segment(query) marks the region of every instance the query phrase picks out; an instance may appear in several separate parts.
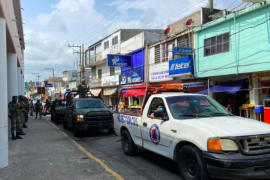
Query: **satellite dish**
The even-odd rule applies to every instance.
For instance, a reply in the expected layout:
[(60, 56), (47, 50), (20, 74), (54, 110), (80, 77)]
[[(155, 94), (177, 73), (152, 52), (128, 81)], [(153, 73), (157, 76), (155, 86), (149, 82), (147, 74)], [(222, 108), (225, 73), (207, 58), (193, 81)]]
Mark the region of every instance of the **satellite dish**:
[(187, 20), (185, 25), (188, 26), (192, 25), (193, 21), (192, 19), (189, 19)]
[(169, 27), (165, 29), (164, 33), (165, 35), (169, 33), (170, 31), (170, 27)]

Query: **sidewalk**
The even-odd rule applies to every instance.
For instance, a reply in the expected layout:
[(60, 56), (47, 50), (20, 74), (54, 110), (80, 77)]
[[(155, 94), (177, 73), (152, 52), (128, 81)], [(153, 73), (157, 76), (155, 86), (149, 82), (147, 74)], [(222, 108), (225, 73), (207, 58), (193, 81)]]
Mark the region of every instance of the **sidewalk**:
[(48, 122), (44, 116), (42, 120), (30, 117), (28, 124), (28, 128), (22, 130), (27, 133), (23, 138), (25, 139), (13, 141), (9, 139), (9, 166), (0, 170), (0, 180), (65, 180), (86, 180), (115, 179), (112, 175), (108, 173), (96, 162), (88, 157), (71, 142), (68, 137), (66, 137)]

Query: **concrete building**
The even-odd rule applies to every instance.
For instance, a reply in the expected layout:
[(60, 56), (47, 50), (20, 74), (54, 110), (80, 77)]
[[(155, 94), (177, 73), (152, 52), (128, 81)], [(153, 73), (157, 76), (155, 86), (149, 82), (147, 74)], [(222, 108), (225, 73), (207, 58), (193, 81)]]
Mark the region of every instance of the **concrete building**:
[[(224, 16), (212, 22), (208, 23), (201, 27), (195, 28), (196, 58), (196, 73), (198, 78), (209, 78), (212, 82), (213, 85), (220, 83), (247, 79), (240, 92), (236, 93), (238, 98), (245, 100), (248, 93), (250, 103), (256, 105), (263, 105), (263, 100), (270, 96), (270, 91), (270, 67), (268, 58), (270, 55), (269, 46), (270, 48), (269, 33), (269, 21), (270, 1), (268, 0), (262, 3), (258, 3), (254, 4), (250, 7), (244, 9)], [(222, 99), (220, 96), (226, 97), (224, 94), (219, 96), (220, 93), (215, 93), (215, 98), (220, 99), (220, 103), (224, 105), (227, 103), (226, 99)], [(239, 102), (238, 106), (242, 106), (243, 102)]]
[[(63, 87), (66, 89), (76, 89), (80, 82), (79, 71), (75, 70), (65, 70), (67, 71), (63, 71), (63, 84), (64, 82)], [(87, 84), (89, 84), (89, 82), (91, 78), (92, 75), (91, 70), (90, 68), (85, 68), (84, 73), (84, 78)]]
[(11, 101), (13, 95), (24, 95), (24, 51), (25, 47), (23, 30), (21, 10), (21, 5), (20, 0), (0, 0), (0, 85), (1, 83), (0, 90), (2, 97), (1, 101), (0, 118), (0, 168), (8, 166), (8, 127), (8, 110), (7, 103)]
[(112, 34), (97, 42), (87, 48), (88, 57), (86, 67), (91, 67), (92, 71), (92, 74), (90, 82), (91, 92), (97, 96), (102, 94), (104, 101), (107, 105), (114, 105), (112, 98), (117, 93), (117, 89), (120, 87), (121, 71), (121, 67), (109, 67), (107, 64), (107, 55), (110, 54), (122, 54), (120, 55), (128, 54), (140, 48), (144, 48), (146, 42), (151, 43), (155, 42), (165, 37), (162, 30), (154, 30), (132, 29), (120, 29)]

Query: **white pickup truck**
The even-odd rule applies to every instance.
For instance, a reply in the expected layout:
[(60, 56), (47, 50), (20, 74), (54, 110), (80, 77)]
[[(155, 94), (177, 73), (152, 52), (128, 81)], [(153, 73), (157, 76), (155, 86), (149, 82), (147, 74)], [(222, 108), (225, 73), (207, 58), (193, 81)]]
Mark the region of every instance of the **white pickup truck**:
[[(176, 161), (181, 176), (183, 180), (210, 180), (211, 178), (230, 179), (252, 179), (263, 178), (270, 179), (270, 126), (262, 122), (232, 115), (217, 102), (208, 96), (175, 92), (170, 93), (168, 92), (157, 91), (154, 93), (150, 93), (146, 90), (144, 102), (141, 113), (135, 114), (127, 112), (115, 112), (114, 117), (114, 127), (116, 135), (121, 136), (122, 144), (122, 148), (125, 154), (130, 156), (135, 154), (138, 146), (142, 147), (146, 149)], [(120, 96), (123, 96), (121, 91)], [(159, 105), (159, 110), (156, 109)]]

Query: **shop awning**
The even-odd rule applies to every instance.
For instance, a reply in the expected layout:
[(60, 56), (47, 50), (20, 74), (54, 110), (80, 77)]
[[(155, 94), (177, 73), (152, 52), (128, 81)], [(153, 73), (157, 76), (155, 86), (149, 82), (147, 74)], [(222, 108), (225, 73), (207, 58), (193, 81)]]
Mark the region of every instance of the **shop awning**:
[(146, 86), (144, 85), (140, 85), (132, 87), (135, 88), (143, 88), (141, 89), (136, 89), (128, 90), (124, 95), (124, 97), (132, 97), (130, 96), (137, 97), (143, 97), (145, 94), (146, 88), (145, 90)]
[(103, 95), (105, 96), (109, 96), (116, 93), (117, 92), (117, 88), (104, 88), (103, 91)]
[[(209, 92), (214, 93), (224, 92), (228, 92), (232, 94), (234, 94), (241, 89), (244, 84), (247, 81), (245, 80), (239, 80), (241, 81), (230, 82), (222, 83), (215, 86), (209, 88)], [(206, 89), (204, 90), (196, 93), (199, 94), (206, 94), (208, 93), (208, 89)]]
[(102, 89), (101, 88), (98, 88), (94, 89), (90, 89), (90, 92), (95, 96), (99, 96), (100, 93)]

